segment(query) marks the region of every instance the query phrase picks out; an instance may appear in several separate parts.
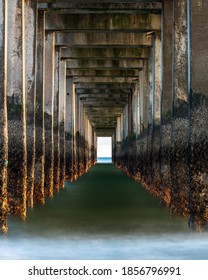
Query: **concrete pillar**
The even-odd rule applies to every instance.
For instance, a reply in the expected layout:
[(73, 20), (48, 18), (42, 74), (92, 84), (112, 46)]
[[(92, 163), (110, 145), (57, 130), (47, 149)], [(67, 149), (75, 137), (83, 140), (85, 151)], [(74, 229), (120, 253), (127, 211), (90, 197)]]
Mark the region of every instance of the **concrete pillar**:
[(152, 66), (152, 85), (153, 83), (152, 92), (152, 130), (151, 149), (150, 158), (151, 180), (152, 188), (154, 188), (157, 193), (160, 186), (161, 176), (161, 136), (160, 132), (161, 118), (161, 108), (162, 86), (162, 60), (161, 51), (162, 53), (161, 37), (160, 33), (155, 33), (152, 38), (153, 40)]
[(53, 193), (54, 191), (53, 186), (54, 172), (54, 133), (53, 129), (54, 123), (54, 73), (55, 51), (55, 37), (53, 32), (46, 32), (45, 51), (45, 93), (44, 108), (45, 130), (45, 135), (47, 143), (45, 153), (46, 151), (45, 168), (45, 192), (49, 197), (53, 197)]
[(123, 121), (124, 119), (123, 124), (124, 136), (124, 140), (128, 137), (129, 133), (128, 135), (129, 130), (128, 128), (129, 124), (128, 117), (128, 111), (129, 113), (128, 108), (129, 105), (127, 103), (124, 108), (124, 117)]
[(121, 141), (125, 140), (124, 139), (124, 113), (122, 113), (121, 116), (120, 120), (121, 132)]
[(36, 88), (36, 145), (35, 151), (36, 150), (35, 172), (34, 195), (34, 201), (39, 203), (43, 205), (45, 202), (45, 193), (44, 189), (45, 171), (45, 129), (44, 110), (45, 88), (45, 11), (38, 11), (38, 29), (37, 52), (37, 65)]
[(34, 190), (35, 163), (35, 148), (36, 134), (35, 136), (36, 128), (35, 130), (36, 123), (35, 119), (36, 115), (36, 85), (37, 63), (37, 35), (38, 5), (38, 1), (36, 0), (34, 1), (30, 0), (25, 2), (25, 39), (26, 37), (25, 44), (26, 72), (26, 85), (27, 83), (26, 92), (26, 106), (27, 128), (27, 204), (29, 207), (33, 207), (34, 201), (34, 196), (33, 198)]
[(174, 46), (173, 34), (174, 27), (173, 6), (173, 0), (168, 0), (163, 2), (162, 39), (162, 47), (163, 53), (162, 62), (162, 98), (161, 102), (162, 102), (161, 112), (162, 116), (161, 145), (161, 171), (160, 194), (161, 202), (168, 205), (170, 201), (170, 186), (171, 178), (170, 176), (171, 172), (170, 168), (171, 146), (171, 135), (170, 124), (171, 124), (173, 100), (172, 101), (173, 71), (173, 65), (172, 60), (174, 57), (174, 52), (172, 51)]
[(133, 93), (131, 93), (133, 92), (129, 93), (128, 98), (128, 113), (127, 117), (128, 127), (128, 136), (132, 136), (133, 130), (133, 121), (132, 106), (132, 97)]
[(60, 53), (60, 48), (56, 46), (55, 51), (55, 57), (54, 76), (54, 189), (57, 193), (59, 191), (60, 183), (60, 134), (59, 115), (59, 79)]
[(171, 195), (170, 208), (172, 213), (187, 215), (188, 211), (188, 201), (189, 171), (187, 148), (189, 144), (189, 122), (188, 118), (189, 112), (188, 85), (188, 51), (187, 38), (188, 34), (187, 23), (187, 0), (174, 0), (173, 5), (173, 16), (174, 20), (173, 37), (173, 52), (172, 67), (173, 71), (172, 86), (172, 92), (173, 100), (172, 115), (171, 146), (172, 145), (170, 162), (171, 182)]
[(66, 171), (66, 97), (67, 99), (66, 90), (66, 61), (64, 60), (60, 60), (59, 71), (59, 116), (58, 118), (60, 130), (60, 187), (63, 188), (64, 186), (65, 177)]
[(161, 38), (161, 34), (159, 33), (155, 33), (154, 38), (154, 45), (155, 43), (154, 50), (155, 52), (154, 59), (155, 57), (154, 68), (155, 66), (154, 75), (155, 80), (154, 83), (155, 88), (154, 92), (155, 96), (154, 101), (155, 102), (154, 107), (155, 124), (158, 128), (160, 126), (161, 114), (161, 105), (162, 85), (162, 51)]
[(208, 45), (207, 40), (208, 36), (207, 29), (208, 3), (204, 0), (192, 1), (194, 0), (187, 0), (187, 25), (188, 39), (187, 37), (188, 45), (188, 85), (189, 107), (189, 132), (188, 151), (189, 179), (189, 207), (190, 215), (189, 224), (192, 229), (202, 230), (207, 228), (208, 214), (208, 207), (207, 209), (208, 197), (207, 168), (207, 159), (208, 161), (207, 152), (207, 115), (208, 111), (207, 107), (208, 101), (208, 93), (207, 84), (208, 80), (207, 67), (208, 58), (207, 51)]
[(65, 124), (66, 130), (66, 178), (70, 181), (74, 180), (73, 179), (73, 166), (74, 160), (73, 155), (74, 143), (73, 139), (74, 139), (74, 101), (73, 102), (74, 96), (74, 89), (73, 78), (67, 76), (66, 81), (66, 126)]
[(148, 65), (148, 108), (147, 112), (148, 116), (147, 115), (148, 121), (148, 130), (152, 128), (154, 117), (154, 113), (152, 108), (154, 107), (154, 99), (153, 101), (154, 95), (154, 72), (155, 68), (153, 67), (154, 51), (152, 47), (150, 50), (149, 48)]
[(94, 153), (95, 157), (94, 155), (95, 162), (96, 164), (97, 160), (97, 136), (95, 131), (94, 130), (93, 128), (93, 132), (94, 146)]
[(115, 152), (114, 157), (116, 157), (112, 160), (114, 160), (114, 163), (117, 163), (115, 164), (120, 165), (119, 162), (120, 164), (121, 148), (121, 138), (122, 140), (121, 135), (121, 116), (119, 116), (118, 118), (117, 116), (117, 120), (116, 135), (116, 141)]
[(26, 218), (26, 194), (27, 188), (26, 184), (27, 172), (27, 155), (26, 132), (26, 75), (25, 52), (25, 0), (9, 0), (8, 3), (9, 14), (8, 29), (9, 30), (8, 37), (8, 88), (7, 93), (9, 124), (9, 153), (8, 162), (9, 160), (8, 173), (9, 203), (11, 213), (19, 214), (22, 218)]
[(198, 0), (196, 1), (190, 0), (190, 12), (191, 20), (190, 24), (191, 30), (191, 46), (190, 44), (191, 50), (191, 71), (192, 87), (194, 102), (198, 94), (199, 95), (208, 97), (208, 90), (207, 86), (208, 78), (208, 72), (204, 69), (207, 69), (208, 57), (207, 53), (208, 45), (207, 17), (208, 9), (207, 11), (208, 6), (208, 2), (205, 0)]
[(173, 34), (174, 38), (174, 43), (173, 41), (174, 46), (173, 69), (174, 73), (173, 80), (173, 85), (174, 107), (174, 113), (175, 117), (186, 117), (188, 114), (188, 82), (187, 84), (188, 76), (188, 61), (187, 38), (187, 0), (174, 0), (174, 22), (175, 22)]
[(162, 41), (163, 47), (163, 64), (162, 68), (163, 72), (162, 86), (163, 90), (162, 95), (162, 110), (163, 124), (172, 122), (171, 121), (172, 99), (172, 47), (172, 43), (173, 19), (173, 2), (172, 0), (168, 0), (163, 2), (163, 24), (162, 29), (163, 43)]
[(8, 135), (7, 112), (7, 70), (7, 57), (8, 35), (8, 10), (7, 1), (1, 1), (0, 4), (0, 62), (1, 60), (0, 67), (0, 136), (1, 134), (0, 141), (0, 198), (1, 196), (0, 203), (0, 228), (5, 234), (7, 231), (7, 214), (8, 210), (7, 197), (7, 176), (8, 154)]
[[(143, 78), (142, 80), (142, 84), (140, 81), (140, 92), (142, 92), (141, 109), (142, 107), (141, 114), (142, 118), (141, 119), (143, 125), (143, 129), (142, 129), (144, 132), (147, 131), (148, 125), (149, 106), (149, 83), (148, 66), (148, 60), (144, 60), (143, 63), (143, 67), (142, 74), (139, 76)], [(143, 85), (143, 87), (141, 90), (141, 86)]]
[(133, 89), (132, 104), (132, 111), (133, 133), (137, 139), (139, 133), (140, 121), (139, 114), (140, 116), (139, 99), (139, 81), (137, 80), (135, 84), (134, 91)]
[(91, 131), (91, 140), (92, 138), (91, 142), (92, 140), (91, 151), (91, 165), (94, 165), (96, 161), (96, 157), (95, 146), (95, 135), (94, 128), (92, 128)]
[(74, 168), (73, 174), (74, 172), (74, 179), (76, 180), (78, 178), (79, 170), (79, 137), (80, 139), (79, 130), (79, 97), (76, 93), (74, 96), (74, 117), (75, 115), (74, 122), (74, 166), (73, 170)]
[(84, 140), (85, 131), (84, 133), (85, 127), (84, 114), (83, 109), (83, 105), (81, 100), (79, 98), (79, 163), (79, 176), (83, 174), (84, 173), (84, 169), (85, 153), (85, 138)]
[(117, 142), (121, 142), (121, 116), (119, 116), (118, 118), (117, 116), (117, 120), (116, 135), (116, 140)]
[(138, 136), (141, 132), (141, 98), (143, 82), (142, 79), (142, 74), (141, 76), (140, 74), (139, 79), (136, 83), (136, 88), (135, 105), (135, 117), (136, 125), (135, 129), (136, 141), (138, 138)]
[(92, 151), (92, 127), (90, 123), (89, 119), (87, 119), (88, 123), (88, 169), (90, 168), (92, 164), (91, 163), (92, 153), (91, 155)]

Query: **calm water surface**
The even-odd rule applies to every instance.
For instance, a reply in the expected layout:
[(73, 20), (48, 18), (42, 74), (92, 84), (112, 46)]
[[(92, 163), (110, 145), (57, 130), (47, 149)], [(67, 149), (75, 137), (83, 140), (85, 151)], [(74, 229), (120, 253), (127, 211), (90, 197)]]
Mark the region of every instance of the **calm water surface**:
[(169, 217), (168, 209), (160, 206), (158, 200), (151, 197), (141, 185), (128, 177), (113, 165), (104, 163), (96, 165), (74, 183), (67, 183), (65, 189), (61, 191), (52, 200), (48, 199), (45, 206), (37, 206), (33, 209), (28, 211), (28, 219), (24, 222), (17, 217), (9, 217), (9, 235), (0, 235), (0, 259), (99, 259), (208, 259), (208, 234), (196, 234), (189, 232), (186, 219), (181, 218), (173, 219)]

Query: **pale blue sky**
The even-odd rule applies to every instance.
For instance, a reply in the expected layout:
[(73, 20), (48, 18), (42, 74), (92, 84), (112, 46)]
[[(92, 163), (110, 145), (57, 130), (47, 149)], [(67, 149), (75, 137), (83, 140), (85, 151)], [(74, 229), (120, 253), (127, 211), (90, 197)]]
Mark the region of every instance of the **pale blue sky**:
[(112, 157), (112, 138), (110, 137), (98, 137), (97, 140), (97, 156), (98, 158), (105, 157)]

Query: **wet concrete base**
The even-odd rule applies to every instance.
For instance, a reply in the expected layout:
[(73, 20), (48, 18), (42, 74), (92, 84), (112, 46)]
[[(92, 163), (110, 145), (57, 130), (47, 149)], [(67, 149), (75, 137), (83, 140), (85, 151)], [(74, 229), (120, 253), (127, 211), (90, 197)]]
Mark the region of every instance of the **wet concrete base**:
[(150, 129), (148, 134), (136, 141), (135, 139), (127, 139), (122, 143), (122, 147), (116, 152), (115, 159), (116, 166), (121, 169), (130, 176), (141, 182), (143, 185), (152, 195), (160, 198), (161, 202), (169, 207), (171, 215), (185, 216), (189, 218), (189, 224), (192, 229), (201, 230), (207, 229), (208, 221), (208, 210), (207, 206), (208, 198), (208, 175), (207, 171), (208, 153), (208, 126), (207, 122), (208, 116), (208, 112), (206, 104), (204, 103), (193, 111), (191, 122), (191, 135), (190, 132), (190, 120), (183, 118), (176, 118), (172, 123), (164, 124), (160, 130), (155, 130), (154, 135)]

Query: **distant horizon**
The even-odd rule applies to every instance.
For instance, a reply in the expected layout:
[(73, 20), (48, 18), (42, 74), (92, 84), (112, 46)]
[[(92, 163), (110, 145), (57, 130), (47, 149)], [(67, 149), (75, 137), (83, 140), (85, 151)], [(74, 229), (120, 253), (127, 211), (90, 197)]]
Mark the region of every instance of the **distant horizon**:
[(97, 158), (112, 158), (112, 137), (97, 137)]

